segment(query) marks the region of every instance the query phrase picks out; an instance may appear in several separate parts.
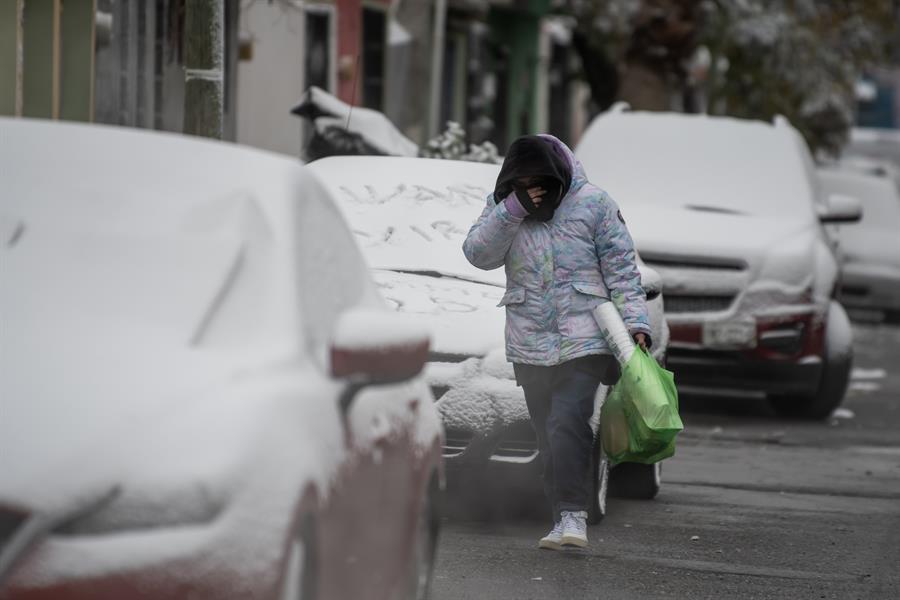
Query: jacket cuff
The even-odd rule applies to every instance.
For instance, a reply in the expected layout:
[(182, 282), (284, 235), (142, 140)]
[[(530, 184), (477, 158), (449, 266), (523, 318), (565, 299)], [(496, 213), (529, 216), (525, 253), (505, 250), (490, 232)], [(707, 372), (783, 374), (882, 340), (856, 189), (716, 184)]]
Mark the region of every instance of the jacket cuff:
[(521, 219), (524, 219), (528, 213), (516, 196), (515, 193), (510, 193), (503, 201), (503, 202), (511, 216)]
[(645, 334), (648, 349), (652, 347), (652, 336), (650, 331), (642, 326), (638, 327), (630, 328), (629, 332), (634, 339), (638, 333)]

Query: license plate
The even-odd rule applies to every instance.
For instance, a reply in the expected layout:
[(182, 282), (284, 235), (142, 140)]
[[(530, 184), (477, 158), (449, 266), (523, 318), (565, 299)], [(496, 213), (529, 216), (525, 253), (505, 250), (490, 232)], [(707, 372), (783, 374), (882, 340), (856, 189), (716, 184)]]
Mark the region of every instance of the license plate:
[(703, 345), (710, 348), (723, 349), (752, 348), (756, 346), (756, 323), (752, 320), (743, 320), (741, 321), (730, 321), (705, 323), (703, 327)]

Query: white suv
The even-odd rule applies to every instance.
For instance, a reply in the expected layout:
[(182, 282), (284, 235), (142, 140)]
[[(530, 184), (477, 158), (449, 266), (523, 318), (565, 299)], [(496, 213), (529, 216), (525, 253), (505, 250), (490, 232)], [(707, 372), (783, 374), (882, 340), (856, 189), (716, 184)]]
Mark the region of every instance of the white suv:
[(672, 331), (668, 359), (680, 385), (763, 391), (779, 413), (816, 418), (826, 417), (844, 398), (852, 360), (851, 334), (844, 309), (834, 299), (839, 270), (832, 243), (822, 224), (859, 221), (860, 204), (844, 197), (823, 198), (809, 150), (795, 129), (780, 117), (773, 123), (693, 115), (615, 111), (599, 116), (585, 133), (576, 151), (592, 181), (605, 188), (623, 208), (641, 255), (663, 278), (666, 316)]

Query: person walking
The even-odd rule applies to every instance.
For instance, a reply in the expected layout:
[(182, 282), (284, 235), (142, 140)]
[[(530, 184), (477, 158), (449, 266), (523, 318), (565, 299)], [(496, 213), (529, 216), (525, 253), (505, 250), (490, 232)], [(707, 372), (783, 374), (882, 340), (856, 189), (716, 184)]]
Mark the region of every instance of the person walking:
[(517, 385), (522, 386), (542, 461), (544, 490), (551, 507), (554, 524), (552, 530), (538, 542), (540, 548), (559, 549), (565, 546), (587, 547), (587, 511), (591, 489), (590, 470), (594, 433), (590, 423), (599, 384), (614, 385), (621, 371), (601, 334), (591, 311), (602, 303), (614, 301), (637, 344), (646, 351), (652, 344), (645, 297), (632, 240), (618, 206), (607, 193), (588, 182), (583, 167), (566, 145), (551, 135), (528, 135), (512, 142), (484, 211), (471, 228), (463, 245), (464, 256), (476, 267), (486, 270), (505, 267), (507, 285), (499, 305), (506, 309), (506, 359), (513, 363)]

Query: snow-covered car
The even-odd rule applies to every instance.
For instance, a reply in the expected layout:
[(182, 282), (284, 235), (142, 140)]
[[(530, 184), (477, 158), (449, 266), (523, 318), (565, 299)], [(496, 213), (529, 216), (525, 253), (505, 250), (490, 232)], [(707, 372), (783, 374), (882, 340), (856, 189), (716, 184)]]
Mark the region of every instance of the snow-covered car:
[(896, 168), (900, 168), (900, 132), (896, 129), (876, 128), (856, 127), (851, 130), (850, 141), (844, 151), (845, 158), (856, 157), (867, 157), (892, 163)]
[(841, 302), (852, 312), (865, 314), (874, 312), (890, 321), (900, 321), (900, 192), (892, 179), (887, 175), (869, 175), (843, 169), (821, 169), (819, 173), (823, 188), (828, 194), (849, 196), (859, 200), (863, 207), (863, 219), (858, 225), (835, 227), (842, 260), (841, 270), (840, 295)]
[[(463, 239), (481, 212), (498, 176), (500, 166), (447, 160), (381, 157), (331, 157), (309, 163), (308, 168), (329, 188), (351, 226), (374, 273), (382, 294), (402, 313), (416, 317), (434, 333), (433, 351), (425, 374), (437, 398), (446, 433), (444, 452), (451, 487), (458, 477), (464, 486), (477, 489), (480, 481), (492, 481), (500, 471), (540, 470), (536, 443), (521, 388), (516, 385), (511, 364), (506, 361), (504, 346), (505, 313), (498, 307), (506, 286), (504, 270), (483, 271), (469, 264), (462, 251)], [(636, 496), (653, 497), (659, 486), (659, 467), (625, 464), (612, 469), (612, 492)], [(639, 266), (648, 298), (654, 343), (653, 356), (664, 362), (669, 333), (663, 315), (659, 275), (643, 264)], [(596, 521), (605, 510), (607, 470), (598, 445), (594, 482), (597, 492), (591, 514)], [(601, 404), (608, 390), (601, 386), (596, 403)], [(537, 474), (528, 481), (538, 482)]]
[(437, 525), (433, 505), (443, 477), (440, 418), (421, 372), (427, 359), (428, 333), (385, 305), (350, 232), (328, 193), (293, 159), (220, 142), (108, 127), (0, 119), (3, 190), (0, 202), (0, 597), (13, 599), (236, 598), (422, 598), (427, 587)]
[(814, 163), (802, 138), (786, 120), (779, 118), (773, 123), (692, 115), (633, 112), (621, 107), (595, 118), (575, 150), (593, 181), (600, 182), (621, 205), (644, 261), (658, 270), (664, 282), (665, 310), (672, 337), (667, 361), (681, 386), (764, 392), (779, 413), (818, 418), (827, 416), (844, 398), (852, 362), (851, 334), (845, 310), (834, 298), (838, 279), (838, 261), (822, 224), (855, 222), (860, 218), (860, 204), (844, 197), (827, 198), (820, 192)]

